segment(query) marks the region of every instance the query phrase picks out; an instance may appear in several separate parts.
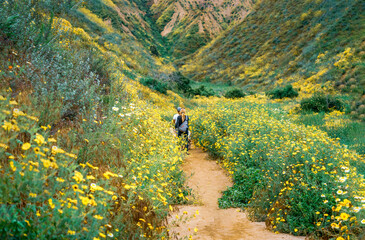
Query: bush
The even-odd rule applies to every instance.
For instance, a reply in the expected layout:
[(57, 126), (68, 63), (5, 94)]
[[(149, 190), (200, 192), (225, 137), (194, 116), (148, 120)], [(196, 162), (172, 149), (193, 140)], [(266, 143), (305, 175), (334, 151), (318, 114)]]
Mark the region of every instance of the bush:
[(236, 98), (241, 98), (245, 97), (245, 93), (240, 89), (236, 88), (237, 89), (233, 89), (228, 91), (224, 94), (224, 97), (233, 99)]
[(191, 82), (189, 78), (187, 78), (179, 72), (173, 72), (170, 77), (171, 80), (173, 85), (175, 86), (177, 90), (182, 92), (187, 95), (190, 95), (192, 90), (191, 86), (190, 85)]
[(262, 175), (261, 171), (255, 168), (239, 168), (234, 174), (234, 186), (229, 188), (223, 192), (223, 196), (218, 201), (220, 209), (221, 208), (239, 207), (241, 208), (245, 207), (252, 197), (256, 186), (262, 179)]
[(204, 96), (206, 97), (215, 96), (215, 92), (211, 89), (209, 88), (205, 88), (205, 85), (204, 87), (203, 85), (198, 88), (194, 89), (191, 90), (190, 94), (194, 96)]
[(305, 112), (329, 112), (333, 110), (337, 110), (342, 111), (344, 108), (344, 104), (341, 100), (336, 97), (331, 95), (315, 94), (312, 97), (304, 99), (300, 102), (301, 110)]
[(266, 95), (270, 97), (272, 99), (281, 99), (286, 97), (289, 98), (293, 98), (298, 96), (298, 92), (294, 89), (293, 89), (292, 85), (287, 85), (284, 87), (278, 87), (266, 93)]
[(166, 94), (168, 89), (168, 85), (165, 83), (164, 83), (152, 78), (142, 78), (141, 80), (140, 78), (140, 83), (148, 87), (161, 93)]

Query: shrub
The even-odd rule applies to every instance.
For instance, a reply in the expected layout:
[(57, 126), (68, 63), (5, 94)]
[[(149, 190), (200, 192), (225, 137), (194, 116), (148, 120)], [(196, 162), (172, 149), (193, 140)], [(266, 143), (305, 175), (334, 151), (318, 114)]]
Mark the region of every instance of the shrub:
[(218, 201), (220, 208), (239, 207), (241, 208), (245, 207), (252, 197), (255, 189), (258, 184), (262, 179), (262, 175), (261, 171), (255, 168), (240, 168), (235, 172), (233, 177), (234, 185), (223, 192), (223, 196)]
[(344, 108), (344, 104), (341, 100), (336, 97), (331, 95), (326, 95), (316, 93), (312, 97), (301, 100), (300, 104), (301, 108), (302, 111), (306, 112), (329, 112), (333, 110), (337, 110), (342, 111)]
[(141, 78), (140, 81), (141, 84), (148, 87), (161, 93), (166, 94), (168, 89), (168, 85), (165, 83), (164, 83), (152, 78)]
[(224, 94), (224, 97), (233, 99), (236, 98), (241, 98), (245, 97), (245, 93), (240, 89), (236, 88), (237, 89), (233, 89), (228, 91)]
[(183, 92), (183, 93), (188, 95), (191, 94), (192, 89), (190, 85), (191, 82), (190, 79), (181, 74), (181, 72), (173, 72), (170, 76), (170, 78), (172, 82), (173, 85), (175, 85), (177, 90)]
[(266, 93), (271, 99), (281, 99), (286, 97), (289, 98), (293, 98), (298, 96), (298, 92), (294, 89), (293, 89), (292, 85), (287, 85), (284, 87), (278, 87)]
[(160, 56), (160, 52), (159, 54), (157, 47), (155, 45), (151, 45), (149, 48), (149, 49), (151, 53), (152, 54), (158, 57)]
[(204, 96), (206, 97), (215, 96), (215, 92), (213, 90), (202, 85), (203, 86), (197, 87), (199, 88), (193, 89), (191, 90), (190, 94), (194, 96)]

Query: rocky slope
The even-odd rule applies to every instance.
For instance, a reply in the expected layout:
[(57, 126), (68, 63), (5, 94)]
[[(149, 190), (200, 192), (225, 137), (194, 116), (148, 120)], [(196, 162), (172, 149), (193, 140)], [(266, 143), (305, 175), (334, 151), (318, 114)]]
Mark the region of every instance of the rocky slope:
[(194, 52), (198, 49), (206, 44), (233, 23), (239, 22), (247, 16), (251, 10), (254, 0), (249, 0), (241, 1), (235, 0), (231, 1), (225, 0), (215, 0), (211, 1), (201, 0), (155, 0), (151, 7), (151, 11), (155, 18), (157, 26), (161, 32), (161, 35), (167, 38), (171, 42), (170, 53), (172, 56), (180, 58)]

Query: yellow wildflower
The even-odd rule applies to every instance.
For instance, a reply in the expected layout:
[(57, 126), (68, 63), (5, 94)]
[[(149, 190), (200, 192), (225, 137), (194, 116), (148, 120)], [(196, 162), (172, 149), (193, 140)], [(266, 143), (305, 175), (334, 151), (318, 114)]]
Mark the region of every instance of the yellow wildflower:
[(103, 176), (107, 179), (109, 179), (111, 177), (118, 177), (118, 175), (108, 171), (104, 173)]
[(76, 171), (75, 172), (75, 176), (71, 177), (74, 179), (75, 179), (77, 183), (81, 183), (79, 182), (84, 181), (83, 176), (80, 172)]
[(15, 172), (16, 171), (16, 167), (14, 166), (14, 162), (12, 161), (10, 161), (9, 166), (10, 164), (10, 168), (13, 169), (11, 170)]
[(26, 151), (27, 150), (31, 147), (31, 144), (29, 143), (24, 143), (22, 146), (22, 150)]
[(45, 140), (45, 138), (41, 135), (37, 133), (36, 134), (36, 138), (34, 140), (40, 147), (41, 145), (46, 143)]
[(2, 143), (0, 143), (0, 147), (1, 147), (5, 149), (9, 148), (6, 144)]
[(350, 215), (346, 213), (342, 213), (341, 212), (340, 217), (342, 220), (347, 221)]
[(33, 193), (29, 193), (29, 197), (35, 198), (36, 196), (37, 198), (37, 194)]
[(53, 143), (57, 142), (57, 140), (53, 138), (48, 138), (48, 142), (55, 142)]
[(93, 216), (95, 219), (102, 220), (103, 218), (103, 217), (99, 215), (95, 215)]
[(61, 182), (61, 183), (65, 181), (64, 179), (58, 177), (57, 176), (56, 181)]
[(86, 179), (87, 178), (89, 180), (95, 180), (96, 178), (95, 177), (91, 175), (87, 175)]
[(55, 208), (55, 204), (54, 206), (53, 202), (51, 198), (47, 201), (49, 202), (49, 206), (53, 209)]

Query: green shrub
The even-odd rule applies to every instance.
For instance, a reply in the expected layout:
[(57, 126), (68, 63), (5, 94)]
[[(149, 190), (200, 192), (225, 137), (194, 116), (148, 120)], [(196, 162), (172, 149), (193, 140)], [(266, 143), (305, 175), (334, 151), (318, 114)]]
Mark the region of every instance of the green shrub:
[(149, 48), (151, 54), (158, 57), (160, 56), (160, 52), (159, 54), (157, 47), (155, 45), (151, 45)]
[(220, 209), (221, 208), (239, 207), (241, 208), (245, 207), (252, 197), (256, 186), (262, 179), (262, 172), (255, 168), (240, 168), (235, 172), (233, 177), (234, 185), (223, 192), (223, 196), (218, 201)]
[(181, 74), (181, 72), (173, 72), (170, 76), (170, 80), (177, 90), (180, 91), (185, 94), (188, 95), (191, 93), (192, 89), (190, 83), (191, 85), (191, 83), (190, 79)]
[(202, 85), (203, 86), (197, 87), (199, 88), (193, 89), (191, 90), (190, 94), (194, 96), (204, 96), (206, 97), (215, 96), (215, 92), (213, 90)]
[(164, 83), (152, 78), (141, 78), (140, 81), (141, 84), (148, 87), (161, 93), (166, 94), (168, 89), (168, 85), (165, 83)]
[(229, 98), (233, 98), (231, 99), (237, 98), (241, 98), (245, 97), (245, 93), (240, 89), (236, 88), (231, 90), (230, 90), (225, 93), (224, 96), (224, 97)]
[(289, 98), (293, 98), (298, 96), (298, 92), (294, 89), (293, 89), (292, 85), (289, 84), (284, 87), (278, 87), (272, 90), (267, 92), (266, 95), (270, 97), (272, 99), (276, 99)]
[(302, 111), (307, 112), (329, 112), (333, 110), (337, 110), (342, 111), (344, 108), (344, 104), (341, 100), (336, 97), (331, 95), (315, 94), (312, 97), (301, 100), (300, 104), (301, 108)]

